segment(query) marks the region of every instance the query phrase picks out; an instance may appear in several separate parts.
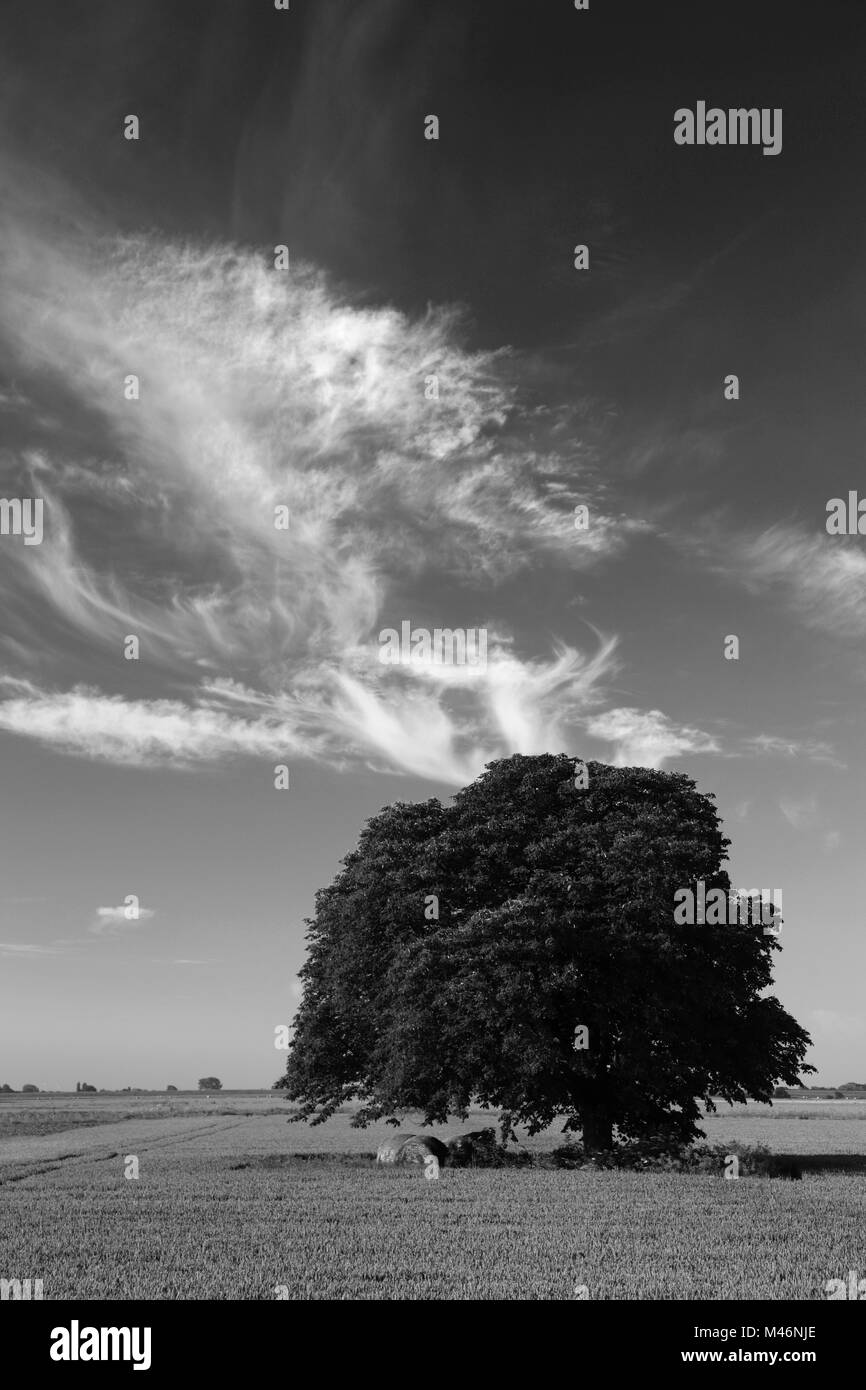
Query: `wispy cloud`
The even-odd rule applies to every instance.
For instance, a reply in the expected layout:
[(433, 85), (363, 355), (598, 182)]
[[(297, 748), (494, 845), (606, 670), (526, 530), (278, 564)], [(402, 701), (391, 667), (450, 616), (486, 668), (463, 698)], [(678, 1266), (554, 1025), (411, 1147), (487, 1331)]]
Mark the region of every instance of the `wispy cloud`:
[(839, 768), (843, 768), (847, 765), (837, 757), (831, 745), (824, 741), (811, 738), (801, 739), (784, 738), (779, 736), (762, 734), (743, 739), (743, 753), (750, 756), (756, 753), (819, 762), (825, 762)]
[(131, 700), (85, 688), (51, 692), (19, 679), (0, 683), (13, 692), (0, 705), (0, 728), (25, 734), (71, 754), (135, 766), (188, 766), (242, 755), (275, 758), (294, 754), (319, 757), (338, 764), (354, 757), (388, 770), (404, 770), (454, 784), (473, 778), (498, 750), (537, 752), (566, 740), (565, 725), (600, 698), (597, 687), (613, 669), (614, 639), (602, 639), (591, 658), (563, 646), (549, 661), (518, 660), (507, 648), (493, 647), (486, 668), (436, 666), (430, 662), (389, 669), (378, 662), (378, 646), (346, 652), (342, 668), (335, 663), (300, 670), (292, 694), (264, 694), (225, 680), (201, 685), (184, 700)]
[(207, 958), (152, 958), (155, 963), (163, 965), (178, 966), (202, 966), (216, 963), (213, 959)]
[[(839, 537), (791, 523), (779, 523), (762, 530), (751, 529), (738, 534), (723, 526), (697, 528), (691, 537), (680, 537), (677, 542), (682, 548), (700, 552), (708, 565), (757, 595), (781, 600), (796, 619), (810, 627), (844, 639), (866, 635), (866, 554), (855, 538)], [(816, 520), (821, 525), (825, 518), (823, 512)]]
[(210, 704), (203, 694), (199, 703), (176, 700), (129, 700), (80, 687), (64, 692), (46, 691), (28, 683), (26, 691), (0, 702), (0, 728), (27, 735), (63, 751), (94, 759), (136, 766), (172, 765), (185, 767), (238, 754), (268, 756), (305, 749), (297, 730), (274, 710), (272, 717), (240, 718)]
[(53, 955), (58, 954), (52, 947), (48, 946), (30, 943), (16, 943), (0, 942), (0, 955), (9, 958), (21, 957), (26, 958)]
[[(538, 565), (584, 569), (619, 556), (646, 524), (608, 511), (588, 452), (523, 408), (509, 353), (467, 351), (455, 311), (435, 308), (420, 318), (355, 303), (309, 265), (276, 272), (266, 256), (228, 246), (195, 247), (70, 225), (56, 242), (45, 241), (44, 221), (23, 199), (7, 169), (1, 223), (6, 240), (2, 335), (30, 380), (57, 378), (100, 431), (85, 449), (36, 446), (20, 455), (46, 502), (46, 533), (41, 547), (5, 547), (0, 562), (15, 600), (9, 640), (26, 651), (40, 606), (66, 634), (66, 653), (90, 649), (96, 666), (117, 676), (70, 687), (51, 669), (54, 646), (33, 648), (29, 671), (8, 671), (0, 727), (79, 756), (137, 765), (190, 766), (231, 756), (309, 756), (339, 763), (355, 759), (452, 783), (472, 777), (491, 756), (567, 743), (567, 727), (604, 703), (605, 682), (615, 669), (615, 639), (601, 636), (593, 652), (553, 639), (547, 653), (531, 650), (497, 611), (500, 585)], [(377, 630), (407, 616), (433, 627), (477, 627), (485, 614), (493, 639), (485, 670), (388, 670), (377, 661)], [(121, 661), (122, 642), (131, 633), (141, 641), (141, 668)], [(126, 400), (123, 381), (130, 371), (140, 378), (140, 400)], [(576, 504), (591, 505), (590, 529), (574, 529)], [(427, 593), (424, 611), (407, 609), (409, 593)], [(289, 530), (274, 527), (278, 506), (290, 508)], [(129, 688), (145, 670), (148, 694)], [(450, 597), (431, 602), (445, 576)]]

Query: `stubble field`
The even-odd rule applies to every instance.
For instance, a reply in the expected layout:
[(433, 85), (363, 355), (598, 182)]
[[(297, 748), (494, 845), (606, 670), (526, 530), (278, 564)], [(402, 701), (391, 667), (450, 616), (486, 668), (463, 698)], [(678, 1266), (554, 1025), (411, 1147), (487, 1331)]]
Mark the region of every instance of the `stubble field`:
[[(42, 1279), (45, 1298), (384, 1299), (824, 1299), (826, 1281), (866, 1269), (866, 1171), (810, 1173), (797, 1182), (749, 1176), (733, 1182), (711, 1176), (532, 1170), (443, 1170), (439, 1181), (425, 1181), (419, 1169), (377, 1169), (369, 1156), (392, 1129), (353, 1130), (348, 1113), (318, 1128), (286, 1124), (286, 1105), (269, 1092), (211, 1095), (3, 1096), (0, 1100), (0, 1279)], [(726, 1109), (705, 1123), (708, 1143), (765, 1144), (780, 1154), (861, 1156), (866, 1170), (866, 1105), (784, 1105)], [(479, 1113), (436, 1132), (443, 1138), (490, 1122)], [(529, 1148), (551, 1149), (563, 1141), (557, 1129), (526, 1143)], [(139, 1177), (125, 1177), (134, 1156)]]

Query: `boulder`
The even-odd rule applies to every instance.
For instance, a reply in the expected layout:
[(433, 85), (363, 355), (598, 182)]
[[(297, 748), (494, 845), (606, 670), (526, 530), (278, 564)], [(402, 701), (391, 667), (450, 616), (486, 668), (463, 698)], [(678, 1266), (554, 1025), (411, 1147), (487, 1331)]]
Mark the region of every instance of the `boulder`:
[(383, 1142), (377, 1152), (377, 1163), (388, 1164), (396, 1162), (397, 1155), (403, 1144), (415, 1136), (404, 1133), (395, 1135)]
[(449, 1142), (447, 1147), (449, 1164), (454, 1167), (477, 1166), (490, 1166), (496, 1159), (496, 1130), (490, 1127), (484, 1129), (457, 1136)]
[(423, 1164), (429, 1155), (434, 1155), (442, 1165), (447, 1160), (448, 1152), (446, 1145), (434, 1137), (408, 1134), (399, 1134), (381, 1144), (377, 1154), (377, 1162), (382, 1164), (399, 1163), (410, 1163)]
[(423, 1165), (429, 1156), (435, 1156), (441, 1165), (445, 1163), (448, 1157), (448, 1150), (446, 1145), (440, 1140), (432, 1136), (410, 1136), (401, 1147), (396, 1158), (397, 1163), (414, 1163)]

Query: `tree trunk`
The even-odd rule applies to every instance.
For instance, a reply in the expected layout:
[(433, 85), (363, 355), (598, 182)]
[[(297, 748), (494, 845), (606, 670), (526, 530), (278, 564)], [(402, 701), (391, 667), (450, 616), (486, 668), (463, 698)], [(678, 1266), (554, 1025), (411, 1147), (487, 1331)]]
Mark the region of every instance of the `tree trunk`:
[(613, 1148), (613, 1122), (604, 1111), (583, 1106), (581, 1111), (582, 1138), (585, 1149), (592, 1151), (607, 1150)]

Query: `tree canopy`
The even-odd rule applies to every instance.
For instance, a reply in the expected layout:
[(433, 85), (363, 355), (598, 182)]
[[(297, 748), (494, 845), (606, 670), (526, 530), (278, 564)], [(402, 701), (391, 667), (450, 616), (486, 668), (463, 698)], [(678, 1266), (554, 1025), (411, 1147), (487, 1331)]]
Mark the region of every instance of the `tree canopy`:
[(520, 1122), (536, 1133), (559, 1117), (591, 1147), (609, 1147), (615, 1126), (621, 1139), (663, 1133), (684, 1141), (697, 1137), (701, 1102), (769, 1100), (778, 1081), (796, 1085), (810, 1038), (768, 991), (777, 939), (760, 925), (675, 925), (674, 893), (699, 881), (729, 893), (727, 846), (712, 797), (699, 793), (687, 775), (588, 763), (588, 786), (577, 787), (573, 760), (564, 755), (515, 756), (493, 763), (446, 807), (437, 800), (390, 806), (369, 821), (333, 883), (317, 894), (302, 977), (303, 991), (282, 1085), (298, 1106), (295, 1117), (321, 1123), (349, 1099), (360, 1101), (356, 1125), (419, 1110), (427, 1125), (463, 1116), (477, 1103), (500, 1109), (504, 1133)]

